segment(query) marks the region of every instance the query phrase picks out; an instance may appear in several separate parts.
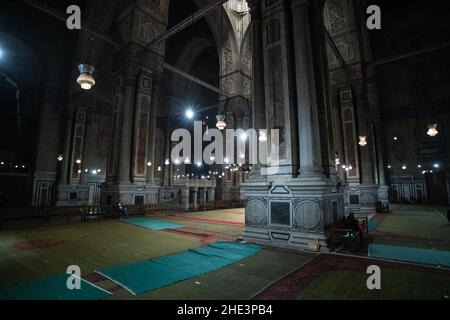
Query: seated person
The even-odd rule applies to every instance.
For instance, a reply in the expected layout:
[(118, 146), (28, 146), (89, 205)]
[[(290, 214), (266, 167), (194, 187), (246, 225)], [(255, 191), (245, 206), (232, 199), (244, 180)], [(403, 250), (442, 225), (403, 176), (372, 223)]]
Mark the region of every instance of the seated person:
[[(353, 212), (350, 212), (348, 216), (345, 220), (345, 228), (350, 230), (355, 233), (359, 233), (360, 235), (360, 241), (362, 241), (364, 233), (364, 226), (363, 226), (359, 223), (358, 219), (356, 219)], [(349, 237), (350, 235), (348, 232), (345, 236), (345, 237)]]

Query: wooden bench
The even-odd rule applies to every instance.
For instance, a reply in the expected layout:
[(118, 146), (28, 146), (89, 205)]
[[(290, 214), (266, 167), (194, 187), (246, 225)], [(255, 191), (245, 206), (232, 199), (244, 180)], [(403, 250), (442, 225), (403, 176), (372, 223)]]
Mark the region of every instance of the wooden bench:
[(231, 202), (229, 206), (229, 201), (223, 200), (217, 200), (215, 201), (214, 202), (214, 209), (225, 209), (230, 208)]
[(215, 202), (213, 201), (201, 201), (199, 205), (199, 210), (213, 210), (215, 207)]
[(345, 221), (341, 220), (337, 222), (330, 227), (330, 243), (332, 248), (334, 248), (339, 244), (347, 245), (350, 244), (361, 243), (364, 237), (369, 235), (368, 218), (360, 218), (362, 219), (357, 219), (360, 225), (360, 229), (365, 231), (362, 234), (360, 230), (356, 231), (352, 229), (345, 227)]
[(47, 223), (48, 219), (47, 215), (47, 211), (45, 207), (23, 207), (17, 208), (2, 208), (0, 211), (0, 228), (2, 228), (5, 223), (11, 221), (36, 220), (40, 220), (41, 224)]

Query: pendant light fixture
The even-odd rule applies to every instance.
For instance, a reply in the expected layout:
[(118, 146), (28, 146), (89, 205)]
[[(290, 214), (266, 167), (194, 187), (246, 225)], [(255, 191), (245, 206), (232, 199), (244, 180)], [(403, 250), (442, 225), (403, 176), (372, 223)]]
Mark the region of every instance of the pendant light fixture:
[[(77, 82), (83, 90), (90, 90), (94, 85), (95, 87), (96, 82), (93, 75), (95, 71), (95, 60), (96, 56), (95, 49), (95, 42), (94, 38), (90, 35), (86, 46), (84, 52), (82, 50), (82, 55), (80, 64), (78, 65), (78, 69), (80, 74), (77, 79)], [(90, 18), (90, 25), (92, 29), (94, 29), (94, 25), (96, 10), (96, 3), (94, 3), (94, 7), (92, 11), (92, 14)]]
[(439, 131), (437, 129), (437, 124), (435, 123), (431, 123), (427, 125), (428, 129), (427, 134), (428, 136), (433, 137), (437, 136), (439, 133)]
[(217, 115), (216, 117), (217, 121), (216, 126), (220, 131), (223, 131), (226, 127), (225, 116), (223, 115)]
[[(221, 111), (216, 117), (217, 121), (216, 126), (220, 131), (222, 131), (226, 128), (225, 115), (221, 114), (223, 113)], [(220, 33), (221, 39), (221, 43), (223, 43), (223, 9), (222, 7), (220, 8), (221, 12), (221, 19), (220, 23), (221, 27), (221, 35)], [(227, 103), (228, 103), (228, 97), (226, 97), (225, 105), (224, 106), (223, 111), (225, 111)], [(219, 102), (219, 107), (220, 105), (220, 101)], [(220, 96), (219, 99), (220, 100)]]
[(94, 70), (95, 72), (95, 67), (91, 65), (87, 64), (79, 64), (78, 67), (80, 74), (77, 80), (77, 82), (80, 86), (81, 88), (85, 90), (89, 90), (94, 86), (95, 86), (96, 82), (93, 76)]
[(368, 144), (367, 139), (367, 137), (365, 136), (360, 136), (359, 138), (360, 142), (359, 140), (359, 144), (361, 147), (365, 147)]

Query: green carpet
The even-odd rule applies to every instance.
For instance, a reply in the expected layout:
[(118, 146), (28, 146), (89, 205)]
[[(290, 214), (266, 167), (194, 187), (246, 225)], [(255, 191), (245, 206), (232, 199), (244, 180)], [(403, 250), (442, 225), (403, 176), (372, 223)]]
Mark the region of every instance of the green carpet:
[(178, 254), (132, 264), (120, 266), (97, 272), (121, 285), (133, 294), (140, 294), (191, 278), (219, 269), (243, 259), (258, 252), (261, 248), (260, 246), (240, 243), (231, 243), (220, 242), (197, 249), (193, 249)]
[(69, 290), (66, 283), (69, 276), (70, 275), (65, 274), (51, 277), (24, 284), (14, 288), (4, 289), (0, 290), (0, 300), (95, 300), (104, 298), (110, 295), (110, 293), (83, 280), (81, 283), (81, 290)]
[(183, 227), (182, 225), (170, 223), (165, 221), (146, 218), (131, 218), (126, 220), (127, 223), (145, 228), (145, 229), (154, 230), (174, 229)]
[(371, 244), (369, 247), (368, 256), (375, 258), (406, 262), (430, 265), (435, 266), (441, 266), (445, 267), (450, 268), (450, 251), (435, 250), (419, 248), (395, 246), (391, 245)]
[(372, 219), (370, 221), (369, 219), (368, 226), (369, 231), (372, 231), (376, 229), (380, 223), (379, 221), (376, 221)]
[(312, 259), (313, 255), (311, 255), (296, 251), (277, 248), (265, 248), (254, 255), (221, 269), (184, 281), (149, 292), (139, 296), (133, 296), (125, 291), (118, 293), (106, 299), (128, 299), (153, 300), (247, 300), (260, 291), (281, 277), (303, 265)]
[(419, 239), (436, 240), (450, 242), (450, 224), (446, 221), (435, 207), (419, 206), (417, 208), (409, 206), (407, 207), (402, 207), (401, 211), (396, 211), (394, 214), (388, 215), (386, 217), (377, 228), (377, 231), (408, 237)]
[(447, 300), (450, 295), (450, 278), (446, 276), (422, 272), (387, 269), (382, 269), (381, 290), (368, 290), (366, 284), (368, 277), (364, 272), (350, 271), (339, 271), (327, 273), (313, 281), (307, 288), (300, 293), (297, 299), (308, 300), (401, 300), (405, 299), (410, 300), (420, 299)]
[[(192, 237), (161, 231), (148, 232), (145, 228), (138, 228), (130, 224), (114, 222), (93, 222), (89, 223), (33, 228), (9, 231), (0, 231), (0, 288), (11, 288), (21, 284), (64, 273), (69, 265), (79, 265), (84, 276), (97, 270), (108, 268), (119, 265), (131, 263), (182, 252), (188, 249), (202, 246), (202, 242), (198, 239)], [(60, 239), (64, 241), (62, 245), (47, 248), (19, 251), (12, 249), (15, 244), (33, 240), (51, 238)]]

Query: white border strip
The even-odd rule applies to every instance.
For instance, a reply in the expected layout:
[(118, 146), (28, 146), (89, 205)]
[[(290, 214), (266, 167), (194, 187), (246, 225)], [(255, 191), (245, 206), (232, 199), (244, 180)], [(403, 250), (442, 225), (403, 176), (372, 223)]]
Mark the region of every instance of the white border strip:
[(137, 294), (130, 289), (130, 288), (123, 284), (117, 281), (112, 278), (101, 272), (96, 270), (95, 273), (96, 273), (104, 277), (113, 282), (122, 287), (132, 294), (132, 295), (136, 296)]
[[(102, 288), (82, 278), (80, 278), (81, 280), (95, 288), (104, 292), (110, 295), (112, 295), (114, 294), (110, 292), (105, 289)], [(74, 277), (78, 278), (77, 276)]]

